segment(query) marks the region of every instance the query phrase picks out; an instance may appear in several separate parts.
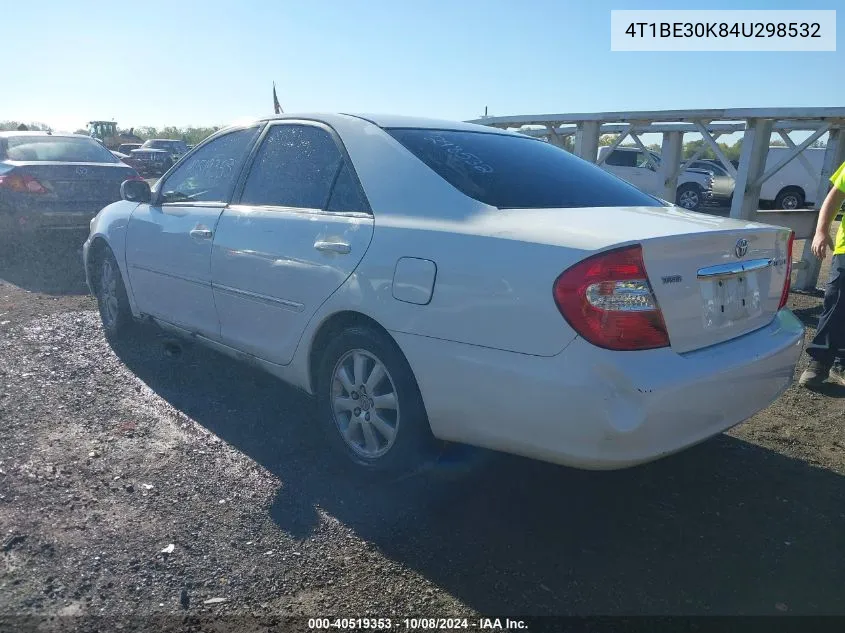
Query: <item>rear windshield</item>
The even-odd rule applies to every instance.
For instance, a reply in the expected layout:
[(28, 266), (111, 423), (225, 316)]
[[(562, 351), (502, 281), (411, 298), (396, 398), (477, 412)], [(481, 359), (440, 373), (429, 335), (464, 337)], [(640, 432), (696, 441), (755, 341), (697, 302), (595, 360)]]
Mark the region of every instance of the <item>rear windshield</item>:
[(11, 136), (2, 140), (5, 151), (5, 157), (10, 160), (23, 161), (80, 162), (116, 163), (120, 161), (107, 149), (94, 139), (45, 136), (23, 136), (17, 137)]
[(620, 179), (558, 147), (533, 138), (489, 133), (426, 129), (393, 128), (385, 130), (429, 167), (464, 194), (482, 202), (500, 208), (528, 208), (638, 206), (664, 206), (663, 202), (642, 192)]
[(180, 141), (170, 140), (151, 140), (145, 142), (143, 146), (148, 148), (168, 150), (173, 150), (177, 151), (185, 149), (186, 147), (184, 143)]

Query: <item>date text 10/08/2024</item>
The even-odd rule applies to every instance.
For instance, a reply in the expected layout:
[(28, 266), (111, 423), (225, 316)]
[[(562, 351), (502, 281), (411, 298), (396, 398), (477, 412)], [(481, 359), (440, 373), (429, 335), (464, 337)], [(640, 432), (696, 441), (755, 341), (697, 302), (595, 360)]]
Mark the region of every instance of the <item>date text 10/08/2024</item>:
[(401, 619), (379, 618), (309, 618), (307, 628), (315, 630), (329, 630), (333, 629), (348, 630), (385, 630), (396, 629), (409, 631), (418, 630), (468, 629), (490, 631), (520, 630), (527, 629), (527, 624), (522, 620), (506, 618), (481, 618), (477, 619), (461, 618), (405, 618)]

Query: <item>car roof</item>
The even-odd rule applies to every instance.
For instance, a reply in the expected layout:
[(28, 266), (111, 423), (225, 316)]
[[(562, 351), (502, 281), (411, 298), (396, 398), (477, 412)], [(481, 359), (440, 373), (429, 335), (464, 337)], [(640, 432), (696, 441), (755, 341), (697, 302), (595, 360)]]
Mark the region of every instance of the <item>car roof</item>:
[(144, 142), (150, 142), (152, 141), (159, 142), (163, 141), (168, 142), (185, 142), (180, 139), (170, 139), (160, 138), (157, 138), (153, 139), (149, 139)]
[(291, 119), (298, 119), (322, 121), (330, 125), (335, 121), (351, 117), (365, 120), (381, 128), (408, 128), (479, 132), (524, 137), (518, 133), (482, 125), (450, 120), (398, 115), (359, 113), (289, 113), (261, 118), (259, 121), (265, 121)]

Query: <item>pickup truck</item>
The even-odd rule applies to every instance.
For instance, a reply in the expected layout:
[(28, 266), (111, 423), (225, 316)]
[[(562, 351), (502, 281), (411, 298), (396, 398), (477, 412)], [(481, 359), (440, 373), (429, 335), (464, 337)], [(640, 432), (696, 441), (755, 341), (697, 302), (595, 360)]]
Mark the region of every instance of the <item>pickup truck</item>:
[[(638, 147), (617, 147), (612, 150), (607, 146), (599, 147), (598, 160), (606, 156), (601, 167), (627, 181), (646, 193), (660, 197), (664, 196), (664, 179), (658, 171), (660, 164), (660, 155), (654, 152), (648, 152), (648, 156)], [(675, 203), (686, 209), (696, 211), (706, 204), (714, 202), (713, 175), (710, 170), (688, 168), (679, 173)]]
[(171, 156), (174, 163), (180, 159), (188, 151), (188, 147), (185, 141), (174, 139), (149, 139), (142, 144), (141, 149), (148, 150), (163, 150), (168, 152)]
[(139, 149), (132, 150), (128, 164), (135, 168), (142, 176), (147, 177), (161, 176), (171, 168), (175, 162), (172, 156), (168, 151), (161, 149), (154, 149), (143, 147)]

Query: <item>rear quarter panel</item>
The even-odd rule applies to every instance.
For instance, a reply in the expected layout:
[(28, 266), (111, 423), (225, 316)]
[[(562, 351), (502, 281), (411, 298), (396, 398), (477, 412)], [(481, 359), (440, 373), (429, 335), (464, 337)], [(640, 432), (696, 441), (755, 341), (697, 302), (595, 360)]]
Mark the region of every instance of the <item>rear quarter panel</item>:
[[(576, 336), (556, 308), (552, 291), (554, 281), (566, 267), (580, 257), (575, 250), (565, 253), (562, 247), (528, 243), (508, 238), (455, 232), (444, 226), (407, 226), (407, 221), (391, 222), (388, 217), (382, 224), (377, 221), (370, 249), (356, 272), (355, 292), (347, 296), (372, 310), (373, 317), (389, 330), (540, 356), (552, 356), (559, 352)], [(397, 262), (402, 256), (430, 260), (436, 264), (436, 273), (433, 293), (427, 306), (408, 303), (394, 299), (393, 282)]]
[[(292, 363), (279, 373), (286, 380), (311, 392), (309, 358), (313, 340), (323, 323), (338, 312), (353, 311), (366, 315), (394, 334), (403, 333), (544, 357), (557, 355), (577, 336), (558, 311), (552, 295), (553, 283), (560, 272), (583, 257), (585, 249), (530, 243), (508, 238), (468, 233), (471, 229), (460, 222), (450, 226), (441, 221), (425, 222), (408, 218), (377, 218), (371, 245), (359, 266), (343, 285), (324, 302), (306, 326)], [(437, 267), (432, 298), (426, 305), (403, 302), (393, 297), (393, 278), (398, 260), (403, 257), (413, 257), (434, 261)]]
[[(323, 303), (307, 325), (292, 362), (279, 373), (286, 380), (311, 392), (309, 366), (312, 343), (322, 324), (339, 312), (354, 311), (372, 318), (395, 336), (404, 333), (541, 357), (556, 356), (576, 338), (576, 334), (558, 311), (552, 293), (554, 281), (563, 270), (583, 257), (585, 251), (542, 244), (530, 244), (511, 239), (456, 233), (430, 227), (386, 226), (377, 220), (371, 244), (359, 266), (341, 287)], [(404, 256), (432, 260), (437, 266), (433, 293), (429, 304), (422, 305), (400, 301), (393, 296), (393, 278), (398, 260)]]

